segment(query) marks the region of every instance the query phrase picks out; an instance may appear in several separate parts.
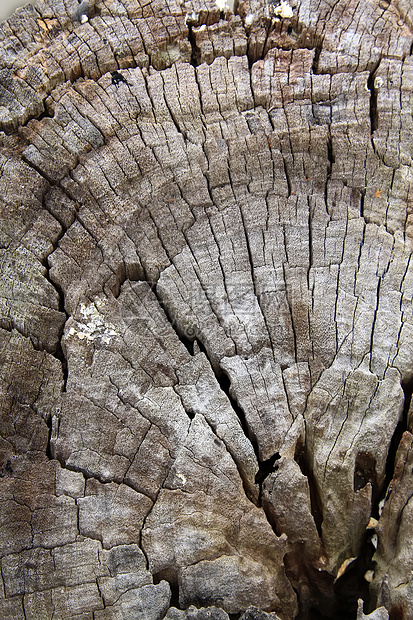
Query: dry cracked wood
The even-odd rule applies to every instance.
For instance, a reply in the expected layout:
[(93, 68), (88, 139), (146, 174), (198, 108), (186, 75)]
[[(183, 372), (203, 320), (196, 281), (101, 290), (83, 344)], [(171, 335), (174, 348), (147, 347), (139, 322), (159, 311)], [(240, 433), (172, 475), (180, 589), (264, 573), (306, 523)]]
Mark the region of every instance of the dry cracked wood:
[(37, 0), (0, 25), (1, 284), (0, 289), (1, 617), (30, 620), (68, 619), (227, 620), (342, 618), (413, 618), (412, 479), (413, 411), (409, 411), (413, 374), (413, 201), (412, 197), (413, 11), (410, 1), (241, 0), (229, 5), (211, 0), (94, 0), (84, 12), (76, 0)]

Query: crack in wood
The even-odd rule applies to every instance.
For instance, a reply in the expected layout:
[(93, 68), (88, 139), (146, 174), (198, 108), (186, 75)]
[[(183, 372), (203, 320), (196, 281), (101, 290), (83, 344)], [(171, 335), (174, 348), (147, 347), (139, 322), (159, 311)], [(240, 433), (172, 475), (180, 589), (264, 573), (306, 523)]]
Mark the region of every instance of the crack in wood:
[[(407, 80), (408, 70), (405, 41), (393, 23), (393, 13), (386, 8), (386, 21), (376, 23), (374, 27), (385, 29), (390, 23), (394, 35), (386, 40), (386, 54), (372, 50), (370, 33), (362, 29), (363, 18), (369, 23), (370, 16), (362, 13), (362, 3), (353, 6), (356, 33), (360, 33), (363, 49), (358, 50), (356, 39), (345, 39), (351, 26), (350, 15), (339, 14), (342, 1), (323, 9), (323, 13), (314, 13), (319, 21), (322, 14), (331, 17), (337, 35), (332, 45), (331, 22), (326, 18), (318, 28), (306, 25), (306, 16), (302, 5), (297, 7), (301, 17), (286, 27), (252, 20), (247, 37), (250, 71), (245, 59), (237, 65), (233, 61), (238, 52), (233, 47), (228, 62), (223, 60), (227, 51), (212, 52), (220, 58), (208, 68), (200, 67), (201, 54), (194, 22), (182, 27), (184, 15), (173, 14), (168, 23), (168, 36), (159, 32), (159, 51), (151, 43), (150, 29), (155, 23), (152, 19), (158, 19), (159, 28), (164, 26), (165, 16), (147, 18), (140, 16), (138, 24), (133, 21), (131, 5), (120, 22), (138, 28), (142, 41), (142, 53), (147, 57), (121, 58), (116, 55), (116, 45), (111, 45), (113, 59), (101, 60), (93, 39), (100, 36), (100, 21), (105, 17), (105, 29), (118, 16), (104, 13), (106, 4), (101, 0), (97, 14), (83, 28), (91, 36), (85, 41), (80, 27), (68, 40), (78, 63), (59, 67), (67, 78), (86, 77), (76, 83), (76, 106), (82, 105), (82, 99), (104, 98), (109, 114), (99, 112), (99, 121), (93, 125), (104, 137), (102, 148), (90, 142), (86, 150), (78, 148), (74, 156), (63, 193), (68, 197), (89, 193), (90, 202), (82, 199), (82, 208), (69, 208), (70, 216), (44, 201), (43, 207), (62, 224), (62, 231), (53, 245), (54, 258), (43, 262), (46, 272), (45, 279), (52, 284), (59, 297), (59, 311), (63, 313), (65, 302), (71, 311), (76, 311), (76, 304), (87, 298), (92, 302), (96, 291), (89, 290), (96, 271), (104, 273), (95, 286), (103, 289), (107, 300), (115, 301), (123, 311), (124, 292), (133, 279), (147, 281), (183, 347), (175, 340), (187, 364), (192, 364), (204, 354), (208, 359), (219, 387), (217, 393), (224, 395), (237, 418), (243, 434), (253, 445), (258, 465), (255, 482), (260, 488), (260, 504), (264, 482), (278, 472), (278, 461), (289, 458), (298, 462), (309, 486), (311, 510), (319, 537), (332, 546), (332, 496), (334, 492), (334, 478), (347, 457), (354, 458), (354, 471), (349, 470), (350, 488), (340, 499), (350, 521), (356, 513), (360, 522), (364, 520), (369, 501), (361, 504), (370, 482), (373, 486), (373, 512), (380, 497), (376, 458), (371, 455), (381, 451), (383, 446), (375, 444), (372, 430), (368, 446), (363, 445), (363, 424), (377, 416), (377, 435), (387, 422), (380, 417), (386, 406), (383, 397), (373, 412), (372, 402), (378, 397), (378, 391), (373, 391), (367, 407), (361, 412), (349, 406), (351, 399), (347, 398), (347, 413), (343, 403), (337, 411), (332, 407), (319, 415), (318, 407), (331, 384), (324, 380), (326, 370), (339, 370), (330, 381), (339, 385), (344, 375), (339, 376), (340, 369), (358, 369), (361, 373), (360, 384), (364, 387), (371, 378), (366, 367), (362, 368), (363, 359), (368, 362), (371, 371), (383, 377), (393, 363), (404, 377), (405, 405), (403, 420), (396, 428), (387, 457), (386, 483), (394, 478), (395, 456), (402, 432), (407, 429), (408, 407), (412, 389), (408, 381), (410, 352), (407, 344), (410, 337), (410, 277), (406, 263), (408, 238), (404, 236), (402, 250), (399, 234), (398, 205), (409, 200), (408, 192), (403, 192), (401, 188), (408, 185), (405, 177), (398, 179), (395, 166), (391, 177), (383, 172), (385, 159), (379, 130), (384, 118), (376, 81), (379, 69), (384, 71), (384, 61), (404, 58), (403, 80)], [(315, 585), (309, 596), (304, 590), (296, 589), (300, 605), (299, 618), (350, 616), (356, 612), (355, 592), (361, 592), (365, 602), (369, 603), (363, 576), (364, 567), (370, 567), (368, 542), (360, 542), (359, 557), (354, 567), (338, 579), (335, 588), (331, 584), (336, 566), (316, 572), (315, 563), (310, 571), (308, 562), (302, 575), (305, 588), (312, 580)], [(248, 406), (249, 393), (243, 393), (242, 381), (235, 387), (237, 375), (242, 367), (245, 382), (251, 381), (252, 400), (256, 400), (257, 419), (260, 424), (262, 420), (275, 432), (286, 422), (280, 413), (284, 406), (275, 378), (281, 369), (281, 386), (287, 396), (287, 410), (294, 421), (293, 411), (298, 410), (304, 401), (310, 403), (308, 387), (301, 384), (308, 375), (313, 388), (312, 405), (305, 408), (304, 433), (281, 450), (265, 448), (267, 458), (259, 458), (262, 436), (255, 436)], [(96, 362), (102, 350), (101, 334), (96, 337), (92, 352), (83, 347), (82, 341), (92, 341), (96, 334), (85, 328), (72, 347), (73, 369), (78, 375), (71, 396), (82, 386), (82, 373), (92, 381)], [(59, 119), (54, 106), (46, 107), (51, 116), (24, 128), (34, 132), (25, 134), (27, 143), (44, 135), (44, 151), (46, 164), (54, 138), (47, 136), (47, 130), (65, 119), (75, 124), (71, 149), (84, 128), (68, 106), (62, 106)], [(260, 305), (262, 288), (270, 301), (261, 311), (266, 330), (254, 332), (261, 320), (242, 320), (242, 314), (247, 308), (237, 308), (238, 299), (233, 293), (233, 274), (238, 272), (247, 278), (251, 277), (251, 298), (242, 298), (243, 303), (251, 299)], [(260, 355), (264, 356), (266, 347), (274, 351), (278, 341), (286, 332), (275, 319), (271, 325), (266, 318), (273, 311), (276, 319), (285, 312), (292, 324), (293, 346), (292, 359), (283, 359), (284, 343), (274, 364), (272, 359), (266, 373), (258, 363), (256, 369), (247, 365)], [(219, 355), (213, 356), (215, 332), (211, 336), (205, 323), (205, 315), (211, 316), (226, 336), (232, 336), (233, 325), (225, 326), (226, 312), (233, 317), (238, 336), (233, 338), (234, 348), (228, 354), (228, 372), (223, 372), (219, 365)], [(134, 71), (127, 72), (127, 78), (119, 79), (124, 68), (147, 63), (148, 57), (151, 66), (148, 73), (144, 71), (145, 90), (150, 82), (149, 108), (156, 111), (157, 124), (151, 117), (150, 124), (139, 95), (135, 95), (136, 105), (128, 108), (138, 87), (134, 80)], [(160, 368), (153, 369), (167, 382), (172, 381), (171, 393), (190, 417), (190, 426), (200, 419), (195, 406), (188, 405), (178, 389), (183, 384), (175, 383), (179, 367), (170, 372), (165, 363), (162, 375)], [(201, 102), (191, 109), (188, 103), (193, 95), (185, 80), (189, 79), (182, 63), (159, 76), (155, 71), (156, 67), (163, 68), (177, 52), (179, 60), (185, 59), (196, 67), (190, 79), (197, 82), (196, 95)], [(108, 399), (117, 398), (125, 411), (134, 403), (124, 392), (128, 387), (128, 381), (119, 380), (121, 372), (114, 365), (108, 374), (109, 383), (117, 388), (106, 393)], [(135, 360), (131, 351), (116, 358), (126, 377), (132, 377), (134, 371), (145, 372), (148, 385), (152, 385), (149, 365)], [(202, 17), (210, 42), (217, 41), (213, 38), (220, 28), (227, 28), (229, 23), (219, 11), (209, 7)], [(89, 412), (93, 406), (110, 413), (121, 427), (124, 422), (116, 407), (102, 406), (103, 394), (85, 395), (83, 424), (87, 425)], [(129, 461), (126, 477), (130, 474), (132, 460), (149, 436), (149, 428), (135, 452), (128, 451), (127, 442), (132, 440), (127, 433), (128, 427), (125, 423), (119, 436), (125, 444), (113, 450), (116, 457), (125, 452), (122, 468)], [(178, 183), (176, 203), (166, 209), (158, 198), (157, 174), (162, 176), (162, 182)], [(93, 176), (88, 176), (87, 168), (95, 156), (103, 165), (107, 156), (110, 165), (102, 166), (101, 177), (106, 192), (99, 196), (99, 187), (92, 187)], [(248, 205), (248, 224), (241, 209), (242, 227), (246, 236), (246, 249), (234, 235), (234, 205)], [(162, 288), (158, 283), (172, 267), (176, 269), (177, 276), (173, 283), (182, 287), (176, 295), (184, 310), (175, 311), (173, 295), (168, 289), (168, 283)], [(131, 216), (111, 231), (116, 244), (107, 233), (106, 224), (124, 208), (133, 205), (135, 200), (142, 203), (142, 208), (131, 209)], [(205, 314), (199, 324), (191, 303), (191, 288), (199, 285), (204, 296), (202, 310)], [(56, 178), (35, 159), (23, 156), (29, 165), (57, 188)], [(83, 250), (81, 243), (76, 246), (76, 234), (80, 236), (89, 232), (90, 251), (85, 259), (76, 255), (76, 247)], [(312, 462), (306, 440), (311, 433), (317, 434), (319, 462)], [(139, 257), (129, 257), (116, 241), (124, 231)], [(191, 447), (194, 467), (201, 466), (206, 477), (212, 473), (213, 464), (206, 465), (197, 455), (195, 447)], [(50, 461), (53, 457), (52, 444), (53, 420), (46, 417), (48, 428), (46, 455)], [(269, 139), (271, 166), (266, 166), (265, 159), (268, 149), (256, 148), (262, 133)], [(112, 124), (110, 98), (118, 96), (118, 127)], [(55, 354), (63, 366), (65, 391), (67, 387), (67, 365), (59, 337), (60, 347)], [(245, 34), (248, 5), (240, 0), (235, 7), (244, 21), (243, 29)], [(393, 244), (390, 258), (386, 264), (388, 239), (382, 234), (383, 226), (392, 232)], [(79, 431), (80, 441), (87, 443), (94, 430), (72, 427), (73, 434)], [(294, 24), (295, 42), (288, 41), (286, 45), (291, 52), (283, 54), (278, 45), (283, 36), (292, 37)], [(338, 539), (347, 526), (341, 513), (335, 510)], [(187, 566), (199, 570), (204, 561), (212, 563), (224, 555), (220, 551), (215, 559), (190, 561)], [(221, 294), (226, 295), (225, 303), (216, 295), (211, 284), (213, 277), (218, 277)], [(244, 484), (244, 492), (248, 496), (245, 472), (241, 472), (237, 459), (226, 444), (226, 448), (235, 462)], [(327, 100), (328, 110), (324, 110), (318, 98), (329, 83)], [(170, 488), (171, 495), (182, 492), (188, 502), (194, 494), (186, 489)], [(389, 389), (388, 399), (397, 407), (396, 382)], [(141, 174), (129, 175), (129, 166), (135, 157)], [(294, 555), (286, 553), (285, 564), (293, 575)], [(231, 478), (223, 468), (217, 477), (224, 486)], [(255, 199), (260, 192), (265, 195), (264, 215)], [(213, 423), (205, 417), (209, 433), (221, 437)], [(69, 271), (70, 260), (77, 264), (66, 282), (63, 277), (65, 268)], [(98, 474), (97, 481), (103, 484), (119, 478)], [(399, 154), (400, 176), (410, 166)], [(177, 81), (185, 92), (175, 94), (169, 85)], [(354, 522), (347, 538), (357, 537), (358, 524)], [(150, 346), (138, 340), (129, 347), (147, 347), (150, 360)], [(191, 267), (186, 270), (182, 260), (184, 248), (190, 248), (185, 256)], [(255, 102), (254, 118), (243, 113), (251, 108), (252, 97)], [(407, 208), (403, 223), (403, 232), (410, 226)], [(266, 235), (254, 235), (263, 223), (265, 219)], [(348, 437), (343, 437), (353, 417), (357, 417)], [(69, 230), (72, 225), (75, 229), (73, 247), (68, 249), (71, 240)], [(90, 457), (99, 461), (101, 450), (99, 445)], [(76, 288), (83, 278), (86, 283), (76, 299)], [(369, 96), (363, 92), (366, 76), (363, 71), (370, 72), (367, 81)], [(393, 320), (401, 322), (394, 334), (390, 330)], [(231, 544), (231, 562), (240, 551)], [(362, 237), (359, 243), (360, 216), (364, 220)], [(166, 458), (174, 458), (169, 444), (165, 450)], [(294, 423), (288, 420), (286, 435), (291, 434)], [(318, 43), (312, 56), (308, 50), (317, 38)], [(206, 180), (201, 200), (197, 187)], [(166, 101), (159, 106), (158, 93), (164, 93)], [(210, 224), (210, 228), (199, 226), (204, 216)], [(288, 309), (276, 305), (282, 295)], [(154, 259), (155, 243), (159, 255), (163, 252), (166, 257)], [(90, 79), (96, 88), (88, 94), (87, 85)], [(335, 435), (329, 432), (329, 423), (337, 426)], [(111, 79), (112, 83), (105, 90), (99, 85)], [(109, 335), (105, 353), (112, 354)], [(330, 557), (341, 558), (340, 552), (333, 549)], [(60, 261), (62, 272), (58, 273), (52, 268)], [(392, 341), (392, 350), (386, 355), (386, 343)], [(263, 384), (259, 391), (252, 378), (254, 371), (256, 381)], [(307, 45), (303, 44), (306, 27), (309, 34)], [(335, 333), (335, 351), (332, 343), (330, 329)], [(342, 442), (345, 446), (343, 454), (336, 454)], [(387, 193), (386, 204), (382, 206), (382, 192)], [(388, 487), (385, 499), (389, 500), (393, 491)], [(231, 364), (240, 362), (232, 376)], [(158, 444), (159, 451), (163, 448), (164, 433)], [(187, 516), (186, 511), (181, 509), (178, 520)], [(195, 539), (194, 547), (204, 544), (203, 540)], [(268, 265), (273, 271), (274, 279), (268, 277)], [(11, 125), (5, 116), (4, 125), (8, 131)], [(54, 88), (62, 88), (57, 75)], [(357, 150), (360, 144), (365, 146), (362, 156)], [(345, 233), (337, 226), (345, 220)], [(227, 582), (236, 583), (241, 572)], [(314, 397), (314, 388), (319, 389), (318, 402)], [(287, 618), (294, 613), (289, 602)], [(340, 92), (340, 82), (345, 83), (345, 93)], [(97, 107), (87, 113), (92, 117), (97, 113)], [(249, 193), (247, 197), (242, 194), (245, 183)], [(267, 184), (267, 174), (273, 175), (272, 183)], [(334, 306), (334, 321), (331, 320), (330, 308)], [(98, 84), (103, 67), (105, 79)], [(96, 581), (96, 587), (101, 598), (100, 582)], [(324, 471), (323, 489), (318, 488)], [(249, 548), (242, 561), (253, 553)], [(271, 109), (270, 117), (260, 112)], [(161, 579), (163, 572), (158, 570), (156, 579)], [(130, 116), (124, 128), (122, 119)], [(203, 242), (196, 245), (196, 234)], [(399, 304), (400, 316), (393, 309)], [(396, 106), (393, 113), (396, 121), (398, 113)], [(201, 108), (201, 123), (196, 117)], [(176, 132), (185, 139), (176, 140)], [(147, 522), (149, 513), (144, 518), (143, 529)], [(40, 99), (47, 94), (40, 89)], [(325, 428), (324, 446), (321, 432)], [(224, 508), (229, 494), (221, 503)], [(267, 587), (262, 590), (262, 596), (266, 596)], [(267, 56), (268, 50), (274, 50), (273, 55)], [(75, 471), (88, 471), (80, 466)], [(403, 512), (403, 520), (408, 512), (406, 507)], [(384, 60), (376, 60), (378, 52)], [(24, 48), (24, 39), (21, 33), (20, 40)], [(131, 476), (129, 488), (134, 489)], [(186, 318), (187, 307), (192, 313)], [(390, 128), (394, 136), (398, 129)], [(123, 191), (127, 183), (129, 194)], [(173, 237), (179, 234), (179, 244)], [(107, 384), (102, 380), (102, 392)], [(241, 574), (255, 571), (249, 568)], [(142, 13), (149, 5), (141, 6)], [(203, 578), (202, 587), (209, 581)], [(388, 181), (391, 188), (384, 189)], [(140, 201), (145, 191), (147, 197)], [(168, 405), (161, 405), (169, 412)], [(267, 557), (267, 550), (260, 557)], [(359, 513), (352, 511), (355, 505)], [(296, 583), (294, 574), (290, 580)], [(339, 79), (334, 76), (341, 71)], [(167, 12), (168, 5), (161, 9)], [(400, 132), (400, 141), (405, 139)], [(397, 38), (399, 47), (394, 46)], [(126, 111), (123, 118), (123, 104)], [(162, 122), (165, 130), (162, 136)], [(241, 392), (247, 404), (240, 397)], [(87, 325), (86, 317), (82, 325)], [(106, 438), (102, 435), (102, 445)]]

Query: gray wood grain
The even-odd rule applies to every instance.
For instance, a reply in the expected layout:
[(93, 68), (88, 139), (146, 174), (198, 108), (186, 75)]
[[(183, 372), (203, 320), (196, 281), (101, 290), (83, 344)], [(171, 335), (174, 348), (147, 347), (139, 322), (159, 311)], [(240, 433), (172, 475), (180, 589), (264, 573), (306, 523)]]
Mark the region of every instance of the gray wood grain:
[(413, 366), (412, 175), (413, 10), (409, 2), (297, 0), (293, 3), (241, 0), (231, 8), (211, 0), (166, 1), (98, 0), (80, 8), (77, 0), (37, 0), (0, 25), (0, 267), (0, 557), (1, 565), (0, 616), (19, 619), (226, 619), (398, 618), (413, 618), (411, 468)]

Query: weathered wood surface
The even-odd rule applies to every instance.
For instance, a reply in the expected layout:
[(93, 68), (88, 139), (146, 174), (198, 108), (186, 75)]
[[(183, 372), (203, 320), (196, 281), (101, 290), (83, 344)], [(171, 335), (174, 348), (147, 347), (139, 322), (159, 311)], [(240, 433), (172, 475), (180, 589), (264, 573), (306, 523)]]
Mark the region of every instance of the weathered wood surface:
[(0, 25), (1, 284), (0, 289), (1, 428), (0, 617), (25, 620), (206, 619), (325, 618), (413, 618), (413, 456), (413, 411), (409, 410), (413, 373), (413, 204), (412, 145), (413, 65), (413, 8), (409, 0), (326, 0), (240, 1), (229, 7), (211, 0), (99, 0), (80, 10), (77, 0), (37, 0)]

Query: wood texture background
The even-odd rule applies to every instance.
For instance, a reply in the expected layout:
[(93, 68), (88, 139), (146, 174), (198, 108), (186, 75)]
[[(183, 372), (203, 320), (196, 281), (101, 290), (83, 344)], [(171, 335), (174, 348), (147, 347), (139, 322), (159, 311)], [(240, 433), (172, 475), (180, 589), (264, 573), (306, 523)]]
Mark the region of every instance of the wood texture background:
[(79, 7), (77, 0), (37, 0), (0, 25), (0, 453), (0, 616), (25, 620), (208, 619), (325, 618), (413, 619), (412, 383), (413, 371), (412, 167), (413, 9), (409, 0), (294, 1), (240, 0), (231, 9), (209, 0), (101, 0)]

